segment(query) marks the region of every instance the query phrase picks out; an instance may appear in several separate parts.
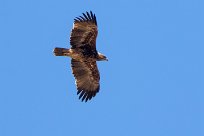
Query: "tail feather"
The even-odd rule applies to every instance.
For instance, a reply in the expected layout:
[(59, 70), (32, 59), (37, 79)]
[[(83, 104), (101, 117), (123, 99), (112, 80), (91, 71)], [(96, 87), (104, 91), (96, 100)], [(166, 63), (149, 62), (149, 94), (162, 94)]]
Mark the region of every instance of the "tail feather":
[(68, 56), (66, 55), (69, 51), (69, 49), (56, 47), (57, 48), (54, 48), (53, 52), (55, 56)]

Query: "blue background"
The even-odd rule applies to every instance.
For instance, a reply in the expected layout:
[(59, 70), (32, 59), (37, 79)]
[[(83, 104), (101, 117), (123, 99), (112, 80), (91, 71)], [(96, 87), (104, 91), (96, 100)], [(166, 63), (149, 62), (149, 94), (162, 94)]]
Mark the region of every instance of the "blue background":
[[(0, 70), (0, 136), (70, 136), (74, 135), (97, 136), (113, 135), (122, 136), (204, 136), (204, 35), (204, 0), (119, 0), (115, 1), (105, 0), (101, 1), (95, 0), (90, 1), (74, 0), (0, 0)], [(74, 18), (83, 12), (92, 10), (96, 14), (99, 27), (99, 34), (97, 40), (97, 49), (109, 58), (109, 62), (99, 62), (98, 65), (101, 75), (101, 89), (95, 98), (85, 104), (79, 101), (76, 93), (76, 89), (70, 67), (70, 58), (53, 56), (52, 51), (54, 47), (70, 47), (69, 42), (69, 38)]]

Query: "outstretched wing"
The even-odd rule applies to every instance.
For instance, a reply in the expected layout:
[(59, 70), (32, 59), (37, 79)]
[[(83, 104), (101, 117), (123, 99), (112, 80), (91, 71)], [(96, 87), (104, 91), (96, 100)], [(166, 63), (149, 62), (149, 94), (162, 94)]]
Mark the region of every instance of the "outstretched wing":
[(86, 101), (89, 100), (96, 95), (100, 88), (100, 84), (99, 83), (100, 77), (96, 62), (94, 61), (88, 62), (90, 61), (80, 61), (73, 59), (71, 61), (72, 72), (74, 75), (76, 81), (75, 81), (77, 86), (77, 90), (78, 90), (77, 94), (79, 94), (79, 99), (82, 99), (82, 101)]
[(73, 48), (80, 48), (82, 46), (91, 46), (88, 48), (96, 49), (96, 39), (98, 31), (97, 26), (97, 22), (95, 14), (93, 14), (90, 10), (90, 14), (89, 12), (83, 13), (83, 16), (76, 17), (74, 20), (74, 23), (72, 31), (71, 30), (70, 44), (72, 47)]

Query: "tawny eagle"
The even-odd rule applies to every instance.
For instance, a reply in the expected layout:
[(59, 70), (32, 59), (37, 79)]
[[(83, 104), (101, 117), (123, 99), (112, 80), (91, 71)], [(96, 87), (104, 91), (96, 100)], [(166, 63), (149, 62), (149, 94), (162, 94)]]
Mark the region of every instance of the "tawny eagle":
[(71, 62), (72, 72), (75, 78), (75, 82), (77, 87), (77, 95), (79, 95), (79, 99), (86, 102), (91, 99), (99, 92), (100, 86), (99, 79), (100, 81), (100, 75), (97, 66), (96, 61), (100, 61), (107, 60), (106, 56), (100, 53), (96, 50), (96, 40), (98, 32), (96, 16), (91, 11), (89, 12), (83, 13), (82, 12), (83, 16), (75, 17), (73, 27), (71, 31), (70, 41), (71, 49), (62, 48), (56, 47), (53, 52), (55, 56), (67, 56), (71, 57)]

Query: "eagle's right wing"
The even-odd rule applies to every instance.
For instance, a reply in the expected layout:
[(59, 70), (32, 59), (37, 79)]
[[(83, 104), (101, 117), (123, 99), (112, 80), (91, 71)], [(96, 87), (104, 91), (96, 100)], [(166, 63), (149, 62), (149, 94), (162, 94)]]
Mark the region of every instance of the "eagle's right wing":
[(83, 13), (83, 16), (76, 17), (76, 19), (74, 19), (74, 23), (72, 31), (71, 30), (70, 44), (72, 47), (73, 48), (79, 48), (83, 46), (91, 46), (87, 48), (96, 49), (96, 40), (98, 31), (97, 27), (97, 23), (95, 14), (93, 14), (90, 10), (90, 14), (89, 12)]

